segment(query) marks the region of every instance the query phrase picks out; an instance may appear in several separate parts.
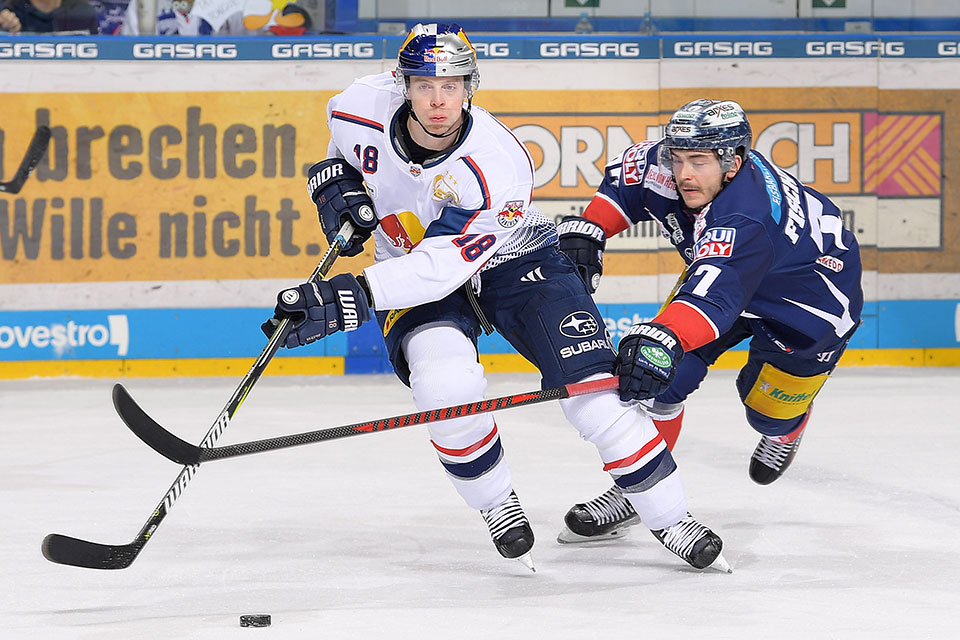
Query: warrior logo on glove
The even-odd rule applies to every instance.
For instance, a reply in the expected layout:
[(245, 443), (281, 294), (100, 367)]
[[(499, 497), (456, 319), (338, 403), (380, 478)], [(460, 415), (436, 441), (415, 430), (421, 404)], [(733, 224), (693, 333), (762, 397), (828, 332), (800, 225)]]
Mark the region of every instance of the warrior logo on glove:
[(658, 323), (639, 323), (631, 328), (620, 342), (616, 367), (620, 380), (619, 389), (621, 401), (643, 400), (655, 397), (666, 390), (676, 374), (676, 367), (685, 353), (677, 337), (670, 329)]
[(284, 318), (289, 318), (292, 327), (282, 346), (289, 348), (306, 345), (339, 331), (352, 331), (371, 318), (368, 297), (357, 278), (351, 274), (341, 274), (327, 281), (309, 282), (281, 291), (278, 295), (274, 316), (260, 326), (267, 337), (271, 336)]
[(354, 227), (353, 237), (341, 251), (341, 255), (348, 257), (358, 255), (362, 250), (362, 246), (377, 226), (377, 219), (373, 206), (373, 202), (365, 187), (362, 175), (342, 158), (330, 158), (316, 164), (309, 169), (308, 193), (317, 207), (321, 226), (328, 241), (332, 243), (343, 223), (349, 221)]

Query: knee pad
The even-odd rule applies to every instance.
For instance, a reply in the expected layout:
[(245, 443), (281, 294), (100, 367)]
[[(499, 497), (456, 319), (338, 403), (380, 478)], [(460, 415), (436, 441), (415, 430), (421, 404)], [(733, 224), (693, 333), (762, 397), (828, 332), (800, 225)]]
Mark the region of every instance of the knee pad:
[[(410, 369), (410, 384), (415, 404), (419, 410), (423, 411), (483, 400), (487, 384), (482, 366), (477, 360), (477, 355), (472, 342), (455, 326), (440, 324), (418, 329), (405, 338), (403, 346)], [(492, 414), (478, 414), (459, 418), (428, 423), (427, 427), (435, 447), (445, 461), (461, 464), (471, 462), (488, 450), (499, 450), (499, 440)], [(490, 453), (491, 460), (497, 457), (497, 453)], [(475, 465), (470, 465), (471, 474)]]
[(747, 420), (755, 430), (766, 435), (782, 435), (789, 432), (799, 424), (807, 413), (813, 400), (829, 376), (828, 372), (809, 376), (796, 376), (783, 371), (768, 362), (763, 364), (751, 386), (743, 371), (738, 382), (742, 400), (746, 408)]
[(478, 401), (483, 399), (487, 384), (482, 366), (477, 360), (477, 353), (471, 340), (455, 326), (443, 324), (422, 327), (404, 338), (403, 350), (410, 369), (410, 383), (416, 407), (421, 411), (470, 402)]

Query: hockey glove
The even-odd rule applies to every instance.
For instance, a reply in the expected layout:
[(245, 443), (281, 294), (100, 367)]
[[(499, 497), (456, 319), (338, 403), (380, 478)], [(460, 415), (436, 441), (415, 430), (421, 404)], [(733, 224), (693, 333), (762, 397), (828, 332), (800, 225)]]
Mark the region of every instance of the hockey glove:
[(345, 257), (355, 256), (362, 252), (362, 246), (377, 226), (378, 221), (373, 208), (373, 202), (365, 188), (362, 175), (342, 158), (329, 158), (312, 166), (308, 173), (308, 193), (317, 207), (320, 224), (327, 239), (331, 244), (341, 226), (349, 220), (355, 229), (351, 239), (339, 254)]
[(590, 293), (594, 293), (597, 289), (603, 269), (603, 253), (606, 241), (605, 232), (601, 226), (588, 219), (577, 216), (565, 216), (558, 226), (560, 250), (568, 256), (575, 264)]
[(353, 331), (370, 318), (367, 295), (353, 274), (342, 274), (332, 278), (328, 281), (308, 282), (279, 293), (274, 317), (261, 325), (263, 332), (270, 338), (283, 318), (291, 318), (292, 326), (283, 346), (290, 348), (308, 344), (339, 331)]
[(619, 393), (621, 401), (644, 400), (655, 397), (665, 391), (675, 376), (677, 366), (685, 353), (677, 336), (668, 328), (658, 323), (640, 323), (633, 326), (620, 341), (616, 367), (619, 378)]

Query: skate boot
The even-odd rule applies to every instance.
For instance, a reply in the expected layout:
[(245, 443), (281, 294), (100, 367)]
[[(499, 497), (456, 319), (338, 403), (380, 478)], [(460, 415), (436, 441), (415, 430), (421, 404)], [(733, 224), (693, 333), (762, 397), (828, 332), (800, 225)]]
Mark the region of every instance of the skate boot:
[(489, 529), (492, 540), (498, 552), (505, 558), (518, 560), (532, 571), (536, 571), (530, 554), (534, 541), (534, 535), (532, 529), (515, 492), (511, 491), (507, 499), (499, 505), (489, 510), (480, 511)]
[(761, 485), (768, 485), (775, 481), (787, 470), (798, 451), (802, 436), (810, 415), (809, 409), (801, 425), (788, 434), (780, 436), (762, 436), (751, 457), (749, 468), (750, 479)]
[(652, 531), (653, 535), (668, 549), (695, 568), (700, 569), (711, 567), (723, 572), (732, 573), (732, 570), (722, 555), (722, 540), (707, 527), (694, 519), (691, 514), (687, 514), (679, 523), (664, 529)]
[(564, 517), (565, 526), (558, 536), (558, 542), (564, 544), (614, 539), (624, 536), (627, 528), (639, 523), (640, 519), (633, 507), (618, 485), (614, 486), (598, 497), (585, 503), (574, 504)]

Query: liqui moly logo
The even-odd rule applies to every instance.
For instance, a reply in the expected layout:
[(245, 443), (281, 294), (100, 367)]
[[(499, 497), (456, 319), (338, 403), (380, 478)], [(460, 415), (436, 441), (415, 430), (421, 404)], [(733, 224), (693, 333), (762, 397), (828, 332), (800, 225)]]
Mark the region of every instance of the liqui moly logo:
[(732, 254), (736, 232), (735, 228), (719, 227), (706, 229), (695, 245), (695, 260), (717, 257), (730, 257)]

